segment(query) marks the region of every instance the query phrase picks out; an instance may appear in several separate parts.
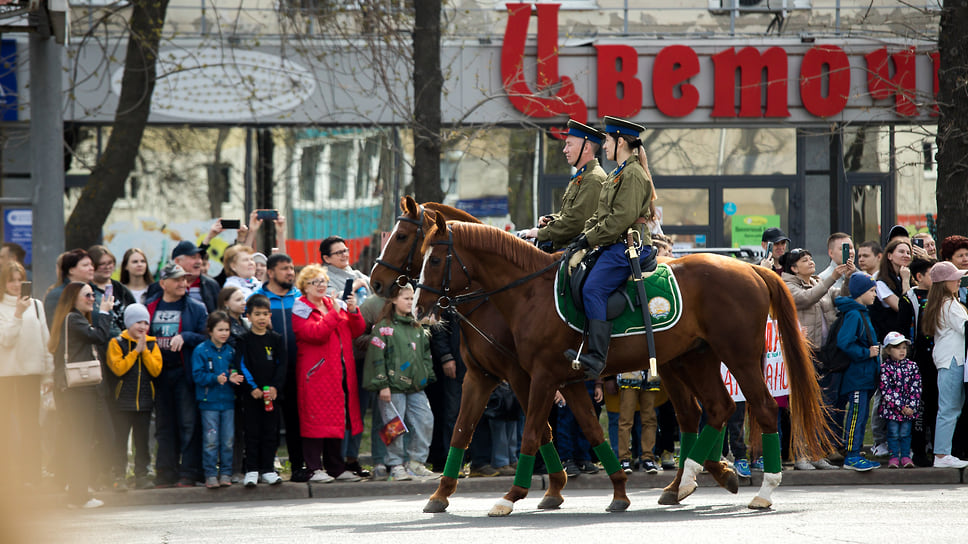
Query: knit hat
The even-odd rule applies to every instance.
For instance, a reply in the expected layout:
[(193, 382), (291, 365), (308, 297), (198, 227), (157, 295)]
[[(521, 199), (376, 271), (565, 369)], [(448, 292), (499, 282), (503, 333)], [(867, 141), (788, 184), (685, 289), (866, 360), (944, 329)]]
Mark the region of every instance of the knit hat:
[(872, 278), (867, 274), (862, 272), (855, 272), (850, 276), (849, 283), (849, 289), (850, 297), (855, 299), (866, 293), (868, 291), (876, 286), (876, 284)]
[(137, 304), (132, 304), (126, 307), (124, 313), (124, 324), (126, 328), (130, 328), (134, 324), (142, 321), (150, 323), (151, 319), (148, 310), (144, 305), (135, 303)]
[(910, 342), (903, 334), (893, 331), (888, 333), (885, 337), (883, 341), (883, 346), (886, 347), (899, 344), (904, 343), (910, 344)]

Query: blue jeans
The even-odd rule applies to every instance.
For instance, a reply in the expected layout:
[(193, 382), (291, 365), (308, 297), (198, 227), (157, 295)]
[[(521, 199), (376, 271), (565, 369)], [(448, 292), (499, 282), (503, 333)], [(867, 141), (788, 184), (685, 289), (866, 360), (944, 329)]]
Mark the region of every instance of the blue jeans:
[[(573, 460), (577, 462), (593, 461), (590, 444), (582, 432), (568, 404), (558, 409), (558, 416), (556, 440), (556, 446), (562, 460)], [(586, 381), (585, 384), (590, 396), (594, 396), (594, 381)], [(600, 405), (595, 405), (596, 414), (600, 415), (601, 409)]]
[(385, 421), (389, 421), (396, 416), (393, 407), (403, 420), (408, 430), (406, 434), (410, 436), (409, 443), (405, 445), (403, 435), (397, 437), (388, 445), (385, 460), (387, 467), (402, 464), (404, 459), (405, 448), (411, 462), (424, 463), (429, 455), (429, 449), (432, 436), (434, 418), (427, 398), (424, 391), (413, 393), (392, 393), (390, 404), (378, 400), (378, 407)]
[(157, 483), (173, 484), (179, 479), (194, 479), (200, 474), (201, 462), (201, 445), (197, 438), (196, 428), (197, 424), (196, 415), (198, 409), (196, 403), (193, 386), (183, 368), (165, 368), (155, 380), (156, 392), (155, 404), (156, 416), (156, 436), (158, 447), (156, 462)]
[(202, 461), (205, 478), (221, 475), (231, 476), (232, 470), (234, 431), (234, 409), (226, 410), (200, 410), (203, 439)]
[(870, 390), (849, 391), (845, 396), (847, 410), (843, 427), (845, 448), (847, 452), (846, 457), (853, 457), (858, 456), (863, 443), (869, 412), (869, 407), (871, 394)]
[(517, 436), (517, 420), (508, 420), (492, 418), (488, 422), (491, 432), (491, 453), (492, 465), (497, 468), (507, 466), (516, 461), (517, 459), (514, 453), (516, 448)]
[[(625, 252), (626, 248), (625, 243), (615, 243), (605, 247), (586, 279), (582, 292), (583, 302), (587, 319), (592, 320), (606, 320), (606, 303), (610, 294), (625, 285), (628, 278), (631, 273), (631, 266)], [(650, 253), (648, 247), (644, 247), (639, 257), (640, 262), (646, 259)]]
[(887, 443), (891, 453), (891, 457), (909, 457), (911, 453), (911, 442), (912, 420), (903, 421), (885, 420), (887, 431)]
[(935, 432), (934, 449), (935, 455), (949, 455), (951, 452), (953, 435), (965, 398), (963, 375), (964, 368), (958, 365), (952, 360), (949, 368), (938, 369), (938, 409)]

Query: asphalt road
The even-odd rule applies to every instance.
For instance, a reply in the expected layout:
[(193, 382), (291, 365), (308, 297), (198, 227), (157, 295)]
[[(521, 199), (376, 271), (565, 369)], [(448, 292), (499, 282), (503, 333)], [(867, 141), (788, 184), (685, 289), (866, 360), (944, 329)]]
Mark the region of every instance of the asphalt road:
[(561, 510), (536, 512), (540, 491), (519, 502), (515, 512), (508, 518), (489, 518), (485, 515), (500, 494), (467, 493), (454, 496), (447, 514), (422, 514), (425, 495), (344, 498), (148, 506), (109, 507), (88, 511), (53, 510), (35, 518), (22, 518), (24, 533), (5, 532), (4, 542), (96, 543), (100, 544), (179, 543), (307, 542), (387, 544), (461, 543), (586, 544), (605, 542), (733, 543), (848, 542), (883, 544), (898, 542), (963, 543), (968, 537), (968, 485), (830, 486), (780, 487), (774, 494), (774, 509), (756, 512), (745, 508), (756, 488), (744, 488), (735, 496), (718, 489), (702, 487), (682, 505), (670, 507), (656, 505), (658, 490), (644, 490), (631, 493), (632, 506), (627, 513), (610, 514), (603, 511), (609, 500), (608, 491), (585, 489), (569, 491)]

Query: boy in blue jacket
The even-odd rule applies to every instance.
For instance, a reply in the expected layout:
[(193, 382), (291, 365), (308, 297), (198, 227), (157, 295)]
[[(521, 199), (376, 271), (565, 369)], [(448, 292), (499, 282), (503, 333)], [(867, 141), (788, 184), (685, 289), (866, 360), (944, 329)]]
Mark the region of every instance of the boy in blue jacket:
[(835, 299), (835, 304), (843, 316), (843, 322), (837, 337), (837, 346), (850, 356), (851, 362), (844, 372), (840, 388), (841, 404), (846, 404), (846, 413), (843, 428), (843, 438), (846, 450), (844, 468), (862, 472), (878, 468), (880, 464), (860, 456), (859, 451), (862, 446), (869, 413), (870, 402), (873, 392), (878, 388), (878, 359), (880, 347), (873, 331), (873, 327), (868, 312), (868, 306), (874, 303), (876, 296), (875, 282), (864, 272), (856, 272), (850, 276), (848, 285), (850, 297), (840, 296)]
[(203, 439), (202, 461), (206, 487), (210, 489), (231, 485), (232, 463), (232, 453), (234, 438), (234, 409), (235, 393), (230, 385), (239, 385), (243, 380), (243, 375), (236, 372), (232, 367), (235, 355), (233, 348), (226, 343), (231, 335), (231, 319), (223, 310), (209, 314), (206, 325), (210, 338), (195, 349), (192, 358), (192, 375), (196, 386), (195, 393), (201, 416)]

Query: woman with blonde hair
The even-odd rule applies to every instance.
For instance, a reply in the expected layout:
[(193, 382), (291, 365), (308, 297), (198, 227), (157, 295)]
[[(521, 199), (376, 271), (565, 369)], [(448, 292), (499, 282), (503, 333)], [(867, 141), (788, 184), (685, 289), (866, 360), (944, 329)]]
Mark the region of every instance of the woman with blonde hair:
[(235, 245), (227, 248), (223, 256), (223, 262), (226, 278), (223, 287), (237, 287), (242, 291), (246, 299), (261, 286), (261, 282), (255, 277), (256, 271), (256, 266), (253, 256), (255, 250), (249, 246)]
[(353, 435), (362, 433), (363, 427), (359, 404), (359, 393), (353, 351), (353, 339), (363, 334), (366, 326), (353, 293), (345, 300), (327, 294), (328, 276), (322, 266), (314, 264), (305, 267), (296, 279), (296, 286), (303, 294), (294, 304), (292, 310), (292, 325), (297, 343), (297, 359), (295, 371), (300, 425), (307, 468), (313, 473), (309, 481), (325, 483), (335, 481), (357, 481), (361, 478), (347, 469), (341, 451), (342, 441), (348, 428)]

